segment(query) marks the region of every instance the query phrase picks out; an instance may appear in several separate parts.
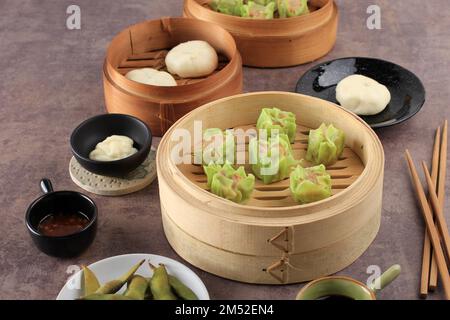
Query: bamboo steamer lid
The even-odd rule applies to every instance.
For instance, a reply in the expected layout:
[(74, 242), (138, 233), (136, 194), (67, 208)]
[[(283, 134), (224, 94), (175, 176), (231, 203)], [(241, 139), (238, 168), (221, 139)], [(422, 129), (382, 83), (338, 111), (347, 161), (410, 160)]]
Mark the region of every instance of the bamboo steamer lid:
[[(157, 164), (163, 222), (167, 238), (175, 250), (191, 263), (202, 269), (227, 278), (253, 283), (291, 283), (308, 280), (338, 271), (352, 263), (366, 250), (377, 234), (381, 217), (384, 162), (384, 155), (381, 143), (371, 128), (355, 115), (329, 102), (308, 96), (283, 92), (261, 92), (235, 96), (215, 101), (193, 111), (178, 121), (161, 141), (157, 155)], [(299, 127), (293, 148), (297, 159), (305, 153), (304, 135), (308, 133), (307, 128), (316, 128), (323, 122), (332, 123), (346, 132), (346, 147), (343, 158), (335, 165), (328, 168), (333, 179), (333, 196), (329, 199), (306, 205), (298, 205), (291, 201), (289, 193), (285, 193), (286, 182), (281, 182), (267, 187), (257, 183), (254, 194), (247, 205), (236, 204), (216, 196), (205, 190), (204, 178), (196, 166), (187, 164), (176, 165), (171, 158), (171, 152), (178, 142), (172, 135), (176, 129), (185, 129), (193, 133), (195, 121), (202, 121), (203, 128), (218, 127), (223, 129), (249, 126), (255, 123), (262, 108), (273, 105), (296, 114)]]
[(333, 48), (336, 41), (338, 21), (338, 9), (333, 0), (312, 0), (308, 2), (311, 13), (297, 17), (265, 20), (261, 19), (250, 19), (228, 15), (213, 11), (208, 6), (209, 0), (184, 0), (184, 16), (218, 24), (230, 32), (235, 39), (238, 48), (242, 56), (244, 65), (258, 67), (284, 67), (308, 63), (326, 55)]
[[(108, 49), (103, 68), (103, 77), (105, 101), (108, 112), (115, 113), (130, 114), (144, 121), (151, 129), (154, 136), (162, 136), (174, 122), (188, 112), (205, 103), (224, 97), (242, 92), (243, 83), (242, 66), (242, 61), (233, 38), (227, 31), (219, 26), (203, 21), (184, 18), (162, 18), (162, 19), (146, 21), (127, 28), (117, 35), (112, 41)], [(192, 79), (182, 79), (175, 76), (178, 86), (174, 87), (165, 87), (142, 84), (127, 79), (124, 75), (133, 69), (148, 67), (167, 71), (164, 61), (169, 50), (180, 43), (191, 40), (204, 40), (215, 48), (219, 56), (219, 65), (217, 70), (208, 77)]]

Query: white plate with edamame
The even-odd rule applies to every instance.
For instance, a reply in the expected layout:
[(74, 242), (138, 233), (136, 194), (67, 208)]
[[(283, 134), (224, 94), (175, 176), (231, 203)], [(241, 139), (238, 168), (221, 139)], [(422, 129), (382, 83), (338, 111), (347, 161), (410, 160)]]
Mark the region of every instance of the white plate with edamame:
[[(130, 268), (141, 260), (147, 260), (137, 271), (136, 274), (146, 277), (152, 277), (152, 272), (147, 262), (148, 261), (154, 265), (165, 264), (168, 273), (176, 277), (194, 292), (200, 300), (209, 300), (210, 298), (207, 290), (203, 282), (194, 272), (184, 265), (172, 259), (158, 255), (146, 254), (127, 254), (103, 259), (88, 266), (95, 274), (101, 284), (120, 277), (130, 269)], [(56, 298), (58, 300), (72, 300), (79, 299), (84, 291), (83, 284), (83, 272), (80, 270), (69, 279)], [(123, 287), (119, 293), (123, 291)]]

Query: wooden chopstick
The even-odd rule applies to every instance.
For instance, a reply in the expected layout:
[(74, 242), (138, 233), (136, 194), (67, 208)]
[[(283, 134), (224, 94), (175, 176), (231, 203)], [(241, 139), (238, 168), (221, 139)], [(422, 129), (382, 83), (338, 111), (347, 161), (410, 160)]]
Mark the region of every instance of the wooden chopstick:
[[(420, 294), (421, 298), (426, 298), (428, 294), (430, 274), (430, 270), (431, 262), (432, 251), (431, 244), (428, 232), (425, 226), (425, 231), (423, 248), (421, 276), (420, 289)], [(441, 132), (440, 127), (438, 127), (435, 136), (433, 151), (431, 170), (431, 177), (433, 182), (436, 187), (437, 185), (438, 176), (439, 168), (439, 164), (440, 140)]]
[(440, 233), (444, 249), (446, 253), (447, 257), (450, 257), (450, 236), (445, 218), (442, 208), (440, 204), (436, 193), (436, 189), (431, 179), (430, 174), (427, 167), (425, 162), (422, 162), (422, 165), (428, 186), (432, 207), (434, 211), (435, 215), (436, 224)]
[(433, 247), (435, 255), (439, 273), (442, 281), (445, 294), (447, 300), (450, 300), (450, 277), (442, 247), (440, 241), (437, 229), (435, 225), (433, 220), (433, 216), (429, 205), (423, 188), (418, 175), (411, 156), (408, 150), (406, 150), (405, 153), (412, 180), (421, 209), (430, 237), (431, 243)]
[[(445, 207), (445, 188), (446, 178), (447, 156), (447, 148), (448, 126), (448, 122), (446, 119), (443, 128), (440, 150), (439, 171), (439, 176), (437, 186), (437, 193), (439, 201), (442, 211)], [(432, 292), (437, 286), (438, 279), (437, 274), (437, 268), (436, 261), (434, 255), (431, 255), (431, 267), (429, 281), (429, 288)]]

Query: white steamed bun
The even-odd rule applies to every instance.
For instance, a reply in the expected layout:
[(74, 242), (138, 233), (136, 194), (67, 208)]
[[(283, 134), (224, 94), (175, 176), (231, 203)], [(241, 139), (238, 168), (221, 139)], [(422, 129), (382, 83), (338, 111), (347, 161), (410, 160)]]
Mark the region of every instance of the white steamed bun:
[(336, 98), (342, 107), (359, 115), (374, 115), (383, 111), (389, 103), (391, 99), (391, 95), (387, 87), (368, 77), (360, 75), (351, 75), (340, 81), (337, 86), (336, 91)]
[(166, 72), (150, 68), (143, 68), (141, 69), (136, 69), (131, 71), (126, 74), (126, 78), (133, 81), (149, 85), (160, 86), (178, 86), (173, 76)]
[(196, 40), (182, 43), (170, 50), (166, 57), (165, 61), (167, 68), (170, 73), (175, 74), (183, 78), (196, 78), (210, 75), (217, 69), (218, 63), (218, 55), (214, 48), (208, 43), (204, 41)]

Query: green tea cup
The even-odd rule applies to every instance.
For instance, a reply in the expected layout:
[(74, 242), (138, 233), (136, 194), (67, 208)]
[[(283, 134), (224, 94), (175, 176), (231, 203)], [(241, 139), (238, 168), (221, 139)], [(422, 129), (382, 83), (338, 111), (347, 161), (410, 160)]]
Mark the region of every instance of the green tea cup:
[(297, 295), (296, 300), (326, 300), (330, 299), (345, 300), (376, 300), (376, 293), (384, 288), (394, 280), (397, 278), (401, 271), (400, 265), (394, 265), (384, 272), (380, 277), (376, 279), (368, 286), (352, 278), (343, 276), (333, 276), (320, 278), (309, 283), (303, 287)]

